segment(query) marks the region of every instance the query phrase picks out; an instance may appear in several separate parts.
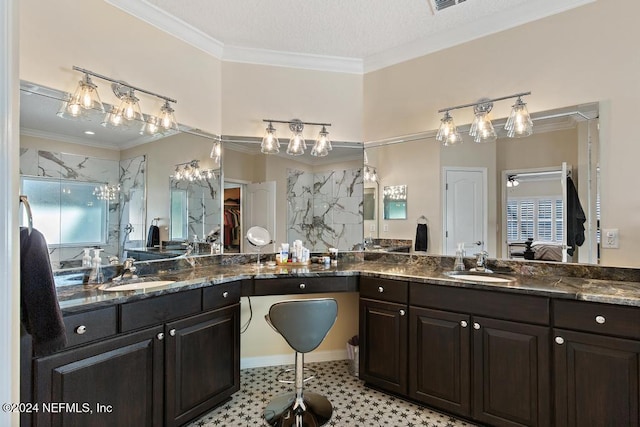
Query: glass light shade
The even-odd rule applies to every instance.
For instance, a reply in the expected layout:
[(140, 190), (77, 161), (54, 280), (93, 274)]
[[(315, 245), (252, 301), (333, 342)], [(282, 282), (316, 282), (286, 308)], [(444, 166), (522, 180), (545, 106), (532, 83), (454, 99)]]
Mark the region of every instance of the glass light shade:
[(261, 144), (261, 152), (267, 154), (274, 154), (279, 152), (280, 143), (276, 135), (276, 131), (270, 122), (267, 128), (266, 127), (266, 132)]
[(175, 118), (174, 113), (174, 109), (170, 105), (167, 100), (164, 105), (161, 107), (159, 117), (159, 125), (165, 130), (173, 130), (178, 131), (178, 125)]
[(489, 118), (487, 112), (478, 112), (476, 115), (469, 132), (469, 135), (474, 137), (474, 141), (477, 143), (492, 142), (496, 140), (497, 136), (494, 128)]
[(106, 114), (101, 124), (103, 127), (112, 128), (122, 127), (120, 126), (126, 127), (126, 124), (122, 116), (119, 111), (119, 107), (112, 107), (110, 111)]
[(457, 128), (452, 118), (447, 110), (441, 122), (436, 138), (438, 141), (442, 142), (444, 146), (452, 145), (457, 143), (462, 142), (462, 140)]
[(210, 154), (210, 158), (213, 159), (216, 164), (219, 164), (221, 159), (221, 149), (222, 151), (221, 142), (219, 141), (214, 141)]
[(303, 155), (306, 148), (306, 143), (303, 136), (300, 132), (294, 133), (289, 142), (286, 153), (294, 156)]
[(127, 121), (138, 120), (142, 120), (142, 115), (138, 101), (138, 99), (132, 94), (124, 96), (120, 105), (118, 111), (122, 118)]
[(311, 152), (312, 156), (322, 157), (328, 155), (328, 151), (332, 149), (330, 141), (328, 137), (328, 133), (324, 125), (319, 133), (318, 137), (315, 142)]
[(158, 123), (159, 119), (157, 117), (153, 116), (148, 116), (147, 119), (143, 125), (140, 132), (141, 135), (155, 135), (159, 133), (160, 133), (160, 129), (158, 125)]
[(100, 112), (104, 112), (104, 108), (97, 91), (97, 87), (91, 80), (88, 74), (85, 74), (84, 79), (80, 81), (76, 90), (69, 101), (67, 106), (67, 110), (70, 115), (81, 114), (85, 110), (96, 110)]
[(526, 105), (519, 97), (513, 106), (509, 117), (505, 125), (505, 130), (507, 130), (507, 136), (511, 138), (517, 138), (530, 136), (533, 131), (533, 123), (528, 112)]

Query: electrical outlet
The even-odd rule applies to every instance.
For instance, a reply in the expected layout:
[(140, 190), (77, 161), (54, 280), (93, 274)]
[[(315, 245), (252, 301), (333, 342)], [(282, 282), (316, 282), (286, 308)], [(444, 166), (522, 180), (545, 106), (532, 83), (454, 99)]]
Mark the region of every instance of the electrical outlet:
[(383, 232), (387, 232), (389, 231), (389, 227), (388, 224), (384, 224), (383, 227)]
[(616, 249), (619, 248), (619, 229), (602, 229), (602, 248), (612, 248)]
[(370, 232), (374, 232), (376, 231), (376, 227), (375, 224), (371, 224), (369, 230)]

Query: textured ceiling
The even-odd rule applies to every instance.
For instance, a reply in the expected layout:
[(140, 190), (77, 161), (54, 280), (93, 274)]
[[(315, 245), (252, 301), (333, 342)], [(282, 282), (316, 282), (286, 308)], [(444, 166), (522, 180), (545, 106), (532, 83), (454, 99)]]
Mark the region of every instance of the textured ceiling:
[(415, 56), (426, 53), (416, 52), (416, 47), (425, 46), (428, 53), (563, 11), (596, 0), (468, 0), (435, 13), (431, 0), (193, 0), (186, 1), (168, 0), (104, 0), (131, 14), (183, 39), (194, 40), (187, 32), (191, 32), (201, 39), (206, 38), (222, 46), (222, 50), (247, 49), (303, 55), (311, 55), (365, 61), (387, 55), (394, 57), (383, 65), (408, 59), (397, 52), (410, 46)]

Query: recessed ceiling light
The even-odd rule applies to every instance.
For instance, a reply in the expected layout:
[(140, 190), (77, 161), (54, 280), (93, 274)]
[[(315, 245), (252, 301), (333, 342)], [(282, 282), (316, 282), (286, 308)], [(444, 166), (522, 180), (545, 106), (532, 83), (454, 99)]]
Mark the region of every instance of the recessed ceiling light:
[(95, 132), (87, 130), (88, 131), (84, 131), (85, 134), (88, 135), (95, 135)]

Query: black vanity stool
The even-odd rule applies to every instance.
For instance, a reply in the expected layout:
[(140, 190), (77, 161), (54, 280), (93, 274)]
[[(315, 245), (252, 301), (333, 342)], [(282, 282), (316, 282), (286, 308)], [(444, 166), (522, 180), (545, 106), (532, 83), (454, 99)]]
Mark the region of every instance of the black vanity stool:
[[(332, 405), (326, 397), (312, 392), (303, 392), (303, 384), (314, 376), (304, 378), (304, 371), (313, 371), (308, 368), (304, 368), (304, 354), (313, 351), (320, 345), (335, 322), (337, 315), (337, 303), (335, 299), (329, 298), (287, 300), (273, 304), (265, 317), (267, 321), (287, 342), (295, 351), (295, 368), (283, 371), (278, 376), (278, 381), (295, 385), (295, 392), (277, 396), (270, 402), (264, 411), (264, 417), (269, 425), (278, 427), (291, 426), (299, 427), (308, 426), (320, 426), (328, 422), (332, 414)], [(293, 370), (296, 376), (294, 381), (279, 380), (282, 374)]]

